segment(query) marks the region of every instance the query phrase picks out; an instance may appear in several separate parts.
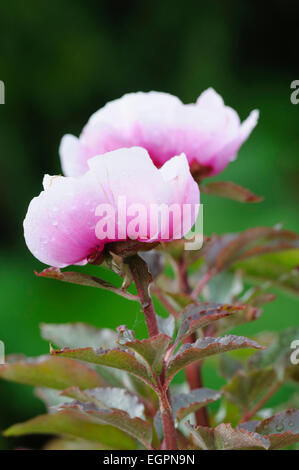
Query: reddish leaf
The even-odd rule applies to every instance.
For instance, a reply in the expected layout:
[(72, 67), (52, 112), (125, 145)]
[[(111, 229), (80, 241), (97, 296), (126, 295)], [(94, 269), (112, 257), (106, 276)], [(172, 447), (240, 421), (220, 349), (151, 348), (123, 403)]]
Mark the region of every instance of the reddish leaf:
[(260, 202), (264, 199), (261, 197), (256, 195), (249, 190), (237, 184), (232, 182), (219, 181), (216, 181), (200, 186), (200, 190), (204, 193), (215, 195), (226, 198), (233, 199), (233, 200), (245, 203), (255, 203)]
[(299, 411), (295, 409), (281, 412), (265, 420), (258, 424), (255, 431), (261, 434), (271, 441), (271, 445), (270, 449), (273, 450), (285, 447), (299, 442)]
[(141, 379), (149, 385), (153, 387), (153, 384), (150, 372), (141, 362), (137, 360), (133, 353), (126, 350), (118, 349), (112, 349), (108, 350), (91, 348), (69, 349), (67, 348), (60, 350), (53, 350), (51, 354), (70, 358), (91, 363), (124, 370), (136, 376)]
[(223, 337), (206, 337), (198, 339), (194, 344), (184, 344), (170, 360), (167, 365), (166, 374), (169, 382), (174, 375), (180, 370), (184, 368), (189, 364), (209, 356), (226, 352), (238, 349), (249, 348), (261, 349), (261, 346), (256, 342), (241, 336), (228, 335)]
[(187, 337), (198, 329), (206, 326), (215, 321), (226, 317), (232, 315), (238, 311), (243, 310), (246, 306), (232, 305), (227, 305), (216, 303), (196, 303), (188, 306), (183, 312), (183, 320), (179, 328), (178, 335), (177, 333), (176, 343), (183, 341)]
[(243, 450), (268, 449), (270, 445), (269, 440), (262, 436), (254, 432), (239, 428), (233, 429), (230, 423), (223, 423), (214, 428), (205, 427), (201, 426), (195, 427), (188, 422), (186, 425), (201, 450)]
[(93, 287), (100, 288), (106, 290), (108, 290), (128, 299), (138, 301), (138, 298), (134, 295), (124, 290), (118, 288), (106, 281), (97, 277), (84, 274), (78, 272), (74, 272), (62, 271), (57, 268), (52, 267), (44, 270), (40, 273), (35, 272), (36, 275), (42, 277), (59, 280), (64, 282), (76, 284)]

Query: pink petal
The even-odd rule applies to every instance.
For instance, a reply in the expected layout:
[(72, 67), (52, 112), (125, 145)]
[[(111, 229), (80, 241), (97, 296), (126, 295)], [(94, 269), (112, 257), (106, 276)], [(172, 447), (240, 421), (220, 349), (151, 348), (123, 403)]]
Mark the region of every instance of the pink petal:
[(121, 148), (137, 146), (144, 147), (149, 153), (154, 163), (158, 168), (175, 155), (185, 153), (190, 164), (196, 162), (203, 167), (210, 167), (210, 173), (215, 174), (222, 170), (230, 161), (234, 159), (240, 146), (246, 139), (258, 120), (253, 118), (248, 125), (241, 124), (237, 113), (232, 109), (224, 105), (223, 98), (210, 88), (201, 94), (196, 103), (185, 105), (176, 97), (169, 94), (160, 92), (139, 93), (131, 93), (109, 103), (91, 116), (79, 139), (70, 140), (70, 136), (66, 136), (62, 141), (60, 152), (64, 174), (76, 176), (82, 174), (88, 169), (86, 162), (95, 155), (101, 154)]
[[(199, 190), (190, 173), (185, 155), (175, 157), (158, 170), (153, 163), (145, 149), (135, 147), (130, 149), (120, 149), (88, 160), (90, 170), (80, 177), (51, 177), (46, 175), (44, 179), (44, 191), (30, 203), (24, 223), (25, 240), (30, 251), (43, 263), (60, 268), (72, 264), (84, 263), (95, 250), (101, 251), (106, 243), (125, 238), (134, 238), (135, 230), (131, 222), (133, 214), (125, 213), (119, 219), (119, 197), (125, 197), (127, 208), (133, 204), (145, 207), (145, 214), (141, 214), (140, 222), (146, 226), (145, 238), (141, 237), (141, 241), (151, 241), (150, 222), (150, 205), (171, 204), (176, 202), (180, 206), (187, 203), (197, 207), (199, 203)], [(96, 208), (103, 203), (115, 209), (115, 219), (111, 219), (116, 234), (105, 240), (97, 238), (95, 229), (100, 217), (96, 214)], [(159, 226), (154, 239), (160, 241), (162, 233), (168, 228), (170, 239), (179, 232), (176, 223), (172, 222), (165, 226)], [(194, 208), (191, 222), (194, 223), (196, 212)], [(178, 234), (184, 235), (181, 229)], [(185, 233), (190, 229), (185, 227)]]

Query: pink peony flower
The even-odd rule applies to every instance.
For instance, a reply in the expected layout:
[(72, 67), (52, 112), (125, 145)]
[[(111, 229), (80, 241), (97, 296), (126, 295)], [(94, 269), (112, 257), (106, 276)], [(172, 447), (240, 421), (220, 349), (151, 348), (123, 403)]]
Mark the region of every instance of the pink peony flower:
[[(95, 157), (88, 161), (89, 170), (78, 178), (46, 175), (44, 179), (44, 190), (31, 201), (24, 223), (25, 240), (29, 249), (35, 257), (45, 264), (60, 268), (72, 264), (85, 264), (89, 256), (102, 250), (106, 243), (131, 238), (144, 242), (180, 238), (188, 232), (194, 224), (199, 204), (199, 190), (191, 175), (186, 157), (183, 154), (172, 158), (159, 169), (155, 167), (146, 150), (138, 147), (127, 149), (121, 149)], [(152, 220), (151, 206), (163, 204), (176, 209), (173, 217)], [(190, 217), (184, 217), (182, 208), (186, 206), (192, 209)], [(127, 210), (123, 210), (125, 201)], [(105, 236), (99, 238), (99, 232)]]
[(79, 138), (66, 134), (61, 141), (60, 151), (63, 173), (68, 176), (78, 176), (88, 171), (88, 161), (91, 157), (120, 148), (136, 146), (141, 146), (147, 150), (155, 165), (159, 168), (173, 156), (185, 152), (193, 175), (209, 176), (216, 174), (225, 168), (230, 161), (234, 160), (241, 145), (247, 138), (257, 123), (258, 117), (258, 110), (252, 111), (248, 118), (241, 124), (238, 114), (232, 108), (225, 106), (223, 100), (213, 89), (209, 88), (200, 95), (196, 103), (184, 105), (177, 97), (162, 92), (136, 93), (125, 94), (122, 98), (112, 101), (92, 115)]

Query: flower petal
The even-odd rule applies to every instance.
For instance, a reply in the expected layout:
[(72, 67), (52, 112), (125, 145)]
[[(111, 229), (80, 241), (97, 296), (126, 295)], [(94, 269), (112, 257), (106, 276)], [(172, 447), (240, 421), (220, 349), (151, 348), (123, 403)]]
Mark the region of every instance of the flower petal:
[(138, 146), (145, 148), (149, 153), (155, 165), (159, 168), (172, 157), (181, 153), (185, 153), (191, 166), (194, 162), (208, 169), (207, 173), (214, 174), (222, 170), (230, 161), (234, 159), (239, 148), (246, 139), (257, 122), (257, 112), (254, 112), (253, 117), (241, 125), (238, 114), (231, 108), (224, 105), (223, 98), (210, 88), (201, 94), (196, 103), (185, 105), (176, 97), (169, 94), (160, 92), (139, 93), (131, 93), (109, 103), (91, 116), (79, 139), (70, 139), (69, 135), (63, 138), (60, 149), (63, 170), (65, 174), (76, 176), (87, 171), (87, 160), (98, 154), (103, 154), (120, 148)]

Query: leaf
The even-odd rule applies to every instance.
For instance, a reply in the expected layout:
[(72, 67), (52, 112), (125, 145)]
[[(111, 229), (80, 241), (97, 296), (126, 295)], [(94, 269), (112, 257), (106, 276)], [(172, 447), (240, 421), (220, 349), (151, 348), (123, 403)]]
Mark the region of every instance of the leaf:
[(47, 442), (43, 449), (47, 451), (56, 450), (110, 450), (112, 447), (101, 445), (102, 444), (80, 439), (73, 438), (75, 439), (69, 438), (71, 439), (54, 438)]
[(213, 335), (221, 334), (234, 328), (237, 326), (254, 321), (258, 319), (262, 313), (261, 309), (244, 304), (240, 303), (238, 305), (244, 307), (237, 311), (235, 311), (234, 315), (229, 316), (219, 319), (217, 323), (213, 324)]
[(175, 327), (175, 319), (173, 315), (169, 315), (168, 317), (164, 318), (158, 315), (156, 315), (157, 320), (158, 328), (161, 333), (166, 335), (171, 338), (172, 338), (174, 333)]
[(72, 409), (65, 409), (57, 413), (38, 416), (26, 422), (14, 425), (7, 429), (3, 434), (7, 437), (18, 436), (32, 434), (55, 434), (84, 439), (106, 445), (115, 449), (124, 449), (128, 450), (137, 448), (134, 440), (125, 432), (118, 429), (113, 425), (104, 423), (91, 414), (85, 413)]
[(164, 357), (167, 350), (171, 341), (171, 338), (162, 334), (160, 334), (153, 337), (147, 338), (147, 339), (131, 341), (123, 344), (128, 348), (133, 350), (141, 356), (142, 356), (149, 366), (154, 370), (157, 375), (161, 374), (163, 363)]
[(222, 377), (229, 380), (233, 377), (235, 373), (241, 370), (243, 370), (243, 364), (239, 361), (232, 357), (228, 355), (221, 355), (219, 361), (219, 372)]
[(291, 327), (276, 334), (276, 339), (265, 349), (253, 355), (249, 361), (249, 366), (252, 368), (260, 368), (273, 367), (277, 372), (279, 380), (283, 380), (286, 374), (292, 374), (296, 368), (296, 365), (292, 365), (291, 360), (291, 356), (294, 351), (291, 347), (292, 342), (299, 339), (299, 327)]
[(182, 312), (183, 316), (182, 315), (183, 320), (179, 328), (176, 340), (176, 344), (182, 341), (194, 332), (200, 328), (204, 327), (215, 321), (233, 314), (237, 311), (246, 308), (242, 306), (225, 305), (216, 303), (199, 303), (197, 304), (193, 304), (189, 306)]
[(52, 267), (44, 270), (40, 273), (35, 272), (36, 276), (59, 280), (64, 282), (76, 284), (93, 287), (99, 288), (113, 292), (117, 294), (130, 300), (138, 301), (138, 297), (124, 290), (118, 288), (106, 281), (97, 277), (84, 274), (77, 272), (62, 271), (57, 268)]
[(220, 271), (228, 268), (237, 262), (242, 261), (253, 256), (299, 248), (299, 236), (293, 232), (274, 227), (255, 227), (240, 233), (234, 233), (222, 235), (213, 235), (206, 243), (203, 248), (202, 255), (206, 262), (206, 270), (215, 274)]
[(61, 357), (56, 357), (42, 356), (37, 358), (26, 359), (4, 365), (0, 365), (0, 378), (11, 381), (39, 387), (45, 387), (62, 390), (71, 386), (77, 386), (81, 389), (92, 388), (102, 385), (100, 377), (95, 371), (85, 365), (73, 360)]
[(270, 444), (269, 440), (262, 436), (254, 432), (251, 432), (245, 429), (237, 428), (233, 429), (230, 423), (223, 423), (214, 428), (205, 427), (201, 426), (195, 427), (189, 423), (185, 423), (201, 450), (246, 450), (268, 449)]
[(299, 442), (299, 411), (295, 409), (291, 409), (277, 414), (263, 421), (256, 427), (256, 431), (270, 440), (271, 444), (270, 450), (273, 450), (285, 447), (295, 443)]
[(263, 393), (266, 393), (269, 388), (276, 380), (276, 375), (273, 369), (262, 369), (260, 370), (253, 370), (249, 372), (245, 372), (244, 370), (238, 370), (229, 383), (223, 387), (224, 394), (229, 401), (238, 405), (244, 412), (254, 405), (255, 402), (260, 398)]
[(93, 348), (80, 348), (78, 349), (69, 349), (53, 350), (51, 354), (87, 362), (94, 364), (106, 366), (126, 371), (138, 377), (152, 387), (153, 385), (150, 373), (145, 366), (137, 360), (133, 353), (119, 349), (113, 349), (107, 350), (100, 348), (97, 349)]
[(244, 203), (255, 203), (260, 202), (264, 199), (261, 197), (256, 195), (249, 190), (237, 184), (232, 182), (218, 181), (214, 181), (207, 184), (200, 186), (200, 189), (203, 193), (215, 195), (222, 197), (232, 199)]
[(105, 409), (104, 408), (117, 409), (128, 412), (130, 418), (144, 418), (144, 405), (139, 400), (137, 396), (130, 393), (125, 389), (107, 387), (90, 389), (83, 391), (76, 387), (72, 387), (63, 391), (62, 394), (65, 397), (71, 397), (82, 402), (92, 402), (99, 408)]
[(184, 368), (191, 363), (212, 355), (218, 354), (237, 349), (250, 348), (260, 349), (262, 347), (257, 343), (247, 338), (240, 336), (229, 335), (222, 337), (206, 337), (198, 339), (194, 344), (184, 344), (168, 363), (166, 371), (166, 376), (169, 382), (174, 375), (180, 370)]
[(107, 329), (99, 329), (83, 323), (70, 323), (68, 324), (41, 324), (40, 328), (42, 338), (52, 343), (61, 348), (64, 347), (76, 348), (89, 347), (94, 347), (96, 348), (101, 347), (105, 348), (117, 346), (117, 334), (113, 330)]
[(172, 401), (173, 411), (179, 421), (180, 421), (190, 414), (207, 405), (208, 404), (217, 400), (222, 396), (222, 392), (217, 391), (206, 388), (202, 388), (198, 389), (194, 389), (188, 393), (183, 393), (172, 396)]
[(60, 406), (59, 409), (78, 410), (83, 413), (94, 418), (96, 422), (103, 424), (111, 425), (127, 433), (135, 439), (141, 442), (145, 447), (149, 448), (151, 447), (152, 431), (152, 427), (150, 422), (138, 417), (131, 418), (127, 412), (117, 409), (98, 409), (94, 403), (83, 403), (79, 401), (68, 403)]
[(299, 295), (299, 272), (298, 268), (299, 264), (299, 250), (291, 250), (278, 253), (266, 254), (237, 262), (233, 267), (233, 269), (241, 269), (245, 277), (254, 282), (268, 281), (275, 286), (297, 296)]

